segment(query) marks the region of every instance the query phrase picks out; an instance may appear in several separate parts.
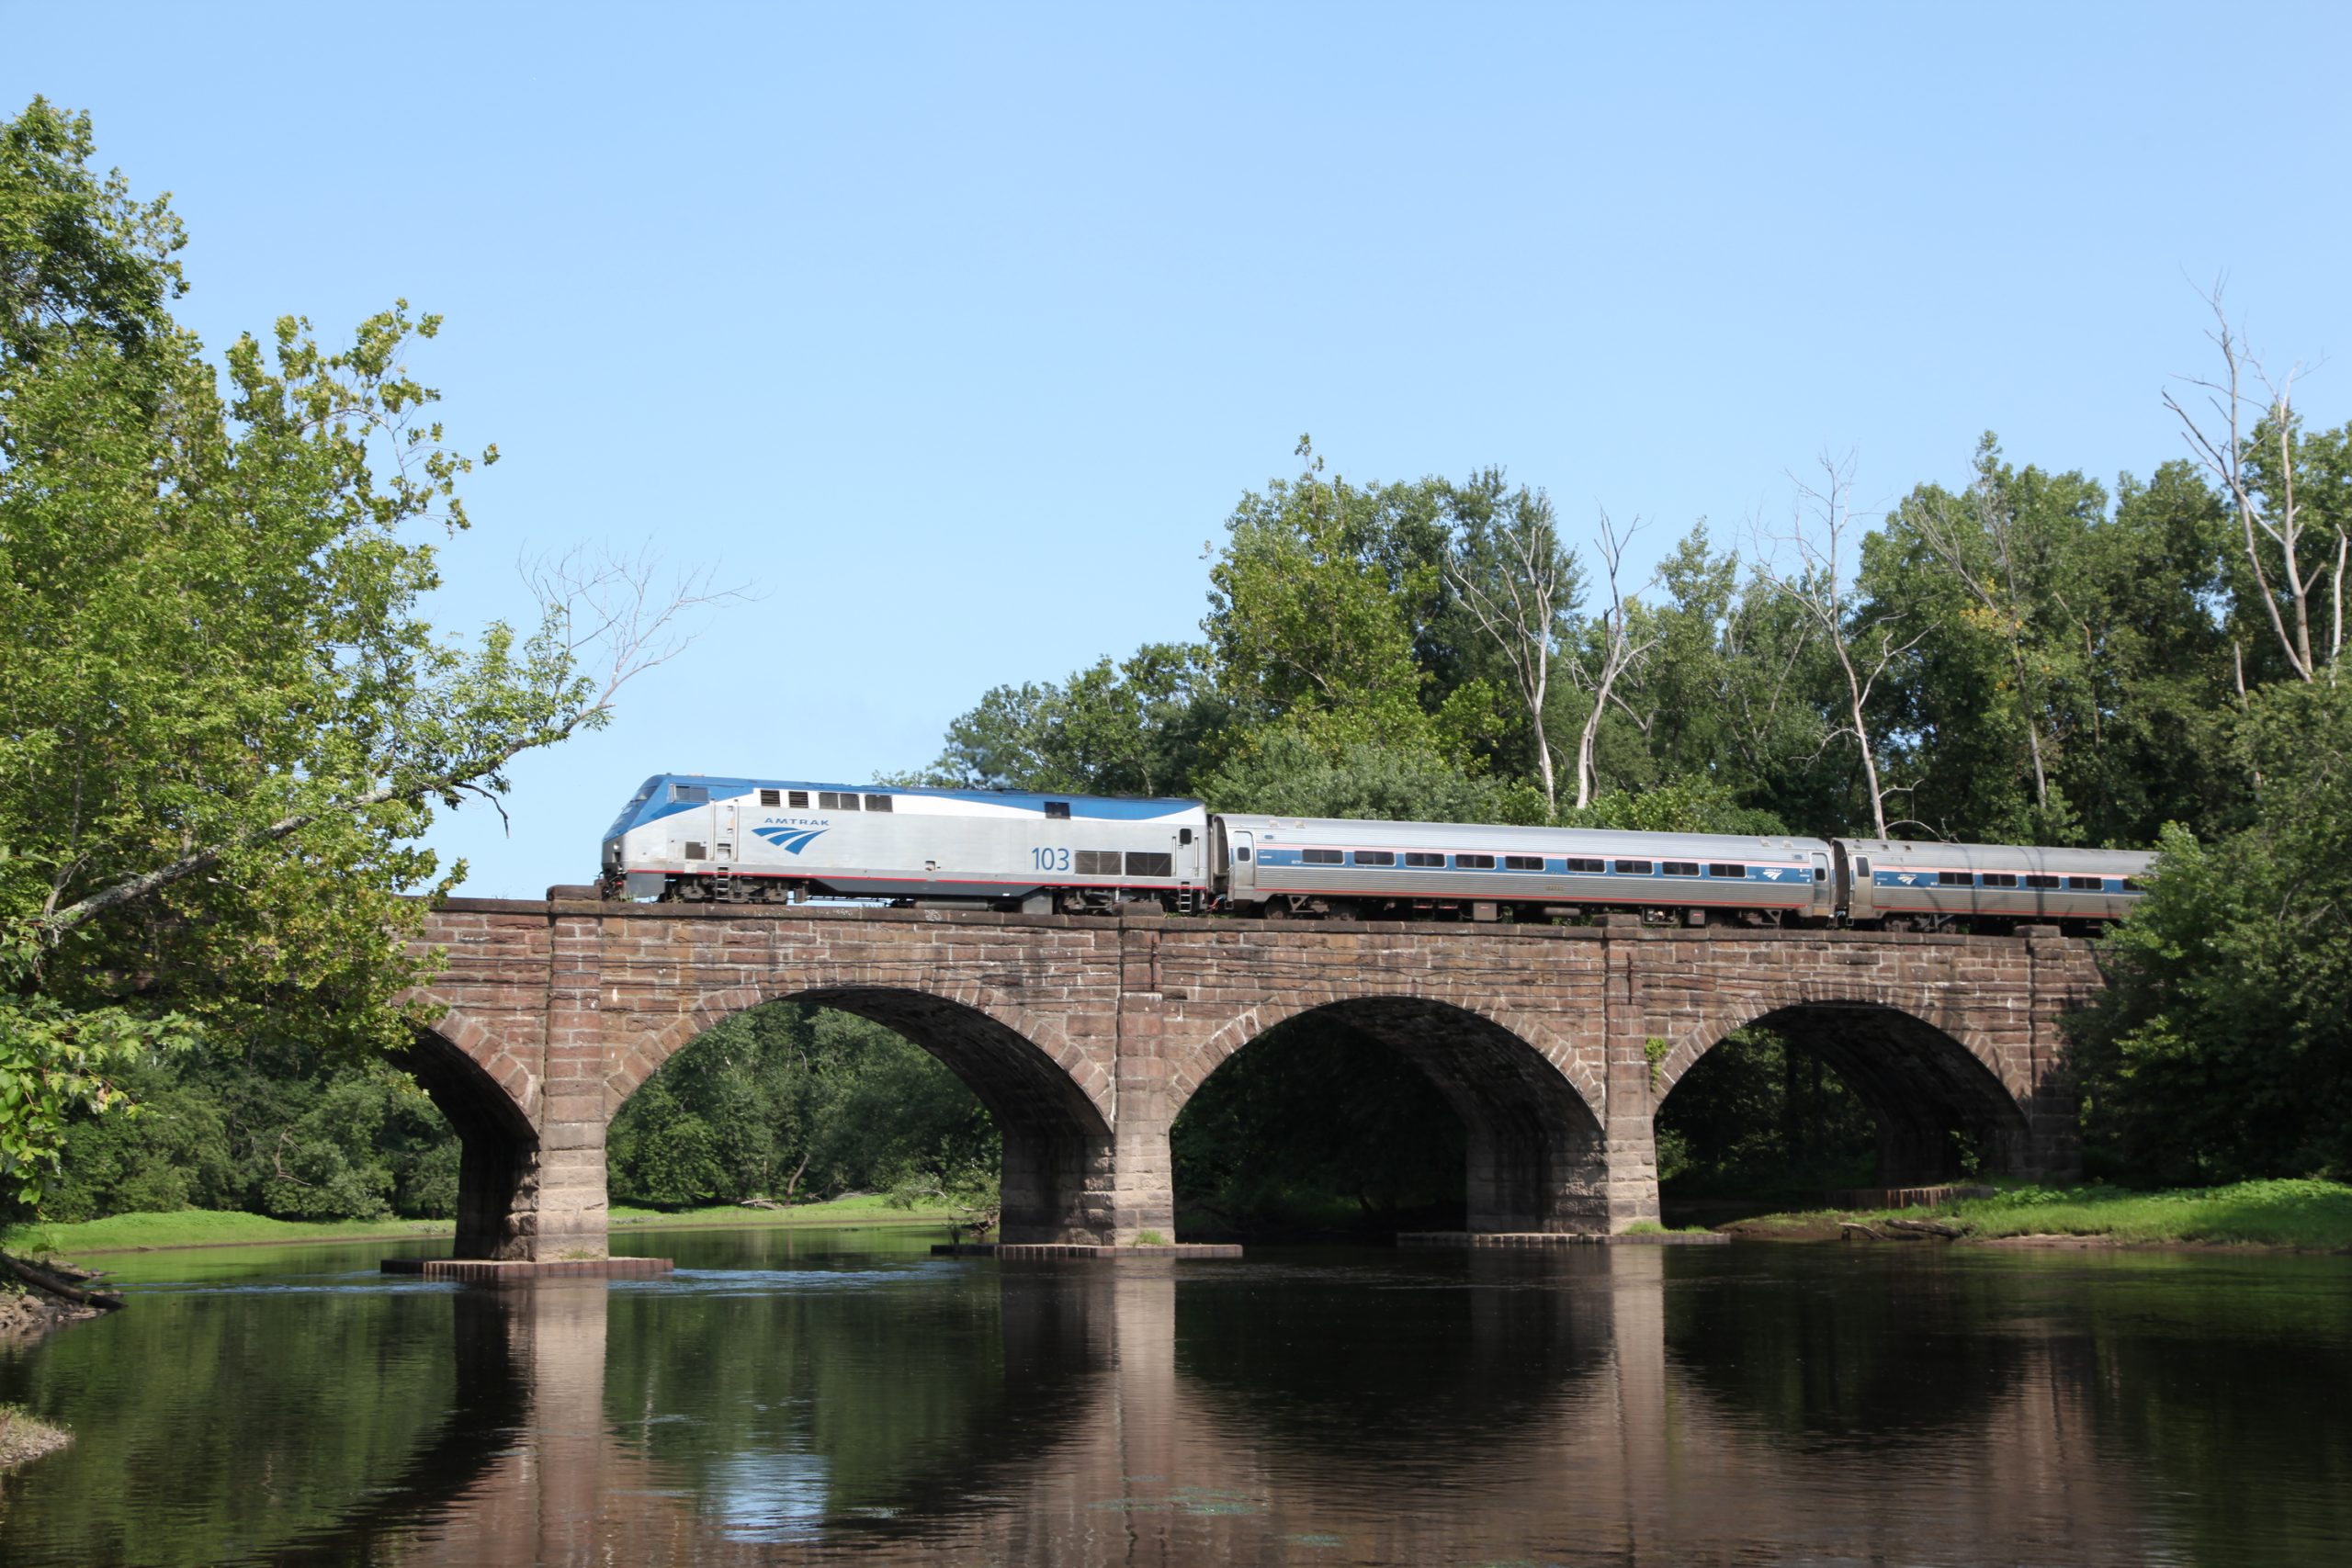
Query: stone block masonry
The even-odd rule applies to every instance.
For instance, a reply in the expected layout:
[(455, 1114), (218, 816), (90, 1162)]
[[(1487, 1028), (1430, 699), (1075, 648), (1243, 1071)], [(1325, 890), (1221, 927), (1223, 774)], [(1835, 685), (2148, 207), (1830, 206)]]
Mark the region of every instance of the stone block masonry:
[(1767, 1021), (1820, 1050), (1879, 1115), (1881, 1183), (1920, 1185), (1954, 1177), (1954, 1130), (1972, 1137), (1989, 1174), (2058, 1179), (2078, 1169), (2075, 1099), (2057, 1024), (2100, 985), (2086, 942), (2036, 927), (2011, 937), (1644, 927), (1557, 927), (1065, 917), (854, 908), (617, 905), (557, 898), (543, 902), (453, 899), (428, 918), (424, 936), (447, 960), (424, 998), (442, 1010), (411, 1064), (463, 1138), (458, 1258), (555, 1261), (604, 1256), (607, 1233), (605, 1135), (614, 1113), (673, 1054), (724, 1017), (777, 999), (813, 1001), (880, 1021), (933, 1052), (975, 1090), (1003, 1133), (1003, 1243), (1131, 1247), (1143, 1232), (1175, 1233), (1169, 1130), (1190, 1098), (1227, 1057), (1284, 1020), (1320, 1009), (1415, 1061), (1462, 1118), (1468, 1139), (1468, 1231), (1482, 1234), (1611, 1235), (1657, 1215), (1653, 1118), (1660, 1102), (1702, 1055), (1736, 1028)]

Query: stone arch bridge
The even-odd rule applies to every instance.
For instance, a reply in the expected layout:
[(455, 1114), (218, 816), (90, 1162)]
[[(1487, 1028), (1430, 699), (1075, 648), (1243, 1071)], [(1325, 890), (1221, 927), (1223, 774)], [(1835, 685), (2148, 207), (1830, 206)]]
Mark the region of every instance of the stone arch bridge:
[(885, 1023), (931, 1051), (969, 1085), (997, 1120), (1004, 1143), (1002, 1237), (1009, 1241), (1130, 1242), (1146, 1230), (1174, 1237), (1169, 1129), (1193, 1092), (1226, 1058), (1283, 1021), (1318, 1009), (1395, 1047), (1430, 1076), (1468, 1134), (1467, 1224), (1473, 1232), (1612, 1232), (1657, 1216), (1654, 1113), (1681, 1076), (1724, 1034), (1757, 1021), (1781, 1027), (1820, 1052), (1870, 1105), (1880, 1122), (1880, 1180), (1892, 1187), (1947, 1179), (1953, 1128), (1966, 1131), (1996, 1173), (2060, 1179), (2078, 1169), (2075, 1108), (2057, 1022), (2100, 985), (2086, 942), (2041, 927), (2002, 937), (1644, 927), (1624, 916), (1597, 927), (1246, 921), (1137, 914), (1096, 918), (842, 908), (600, 904), (553, 897), (545, 902), (453, 898), (427, 918), (422, 937), (447, 956), (425, 998), (441, 1010), (408, 1063), (463, 1140), (458, 1257), (540, 1261), (604, 1256), (607, 1237), (605, 1131), (617, 1110), (668, 1057), (725, 1016), (776, 999), (814, 1001)]

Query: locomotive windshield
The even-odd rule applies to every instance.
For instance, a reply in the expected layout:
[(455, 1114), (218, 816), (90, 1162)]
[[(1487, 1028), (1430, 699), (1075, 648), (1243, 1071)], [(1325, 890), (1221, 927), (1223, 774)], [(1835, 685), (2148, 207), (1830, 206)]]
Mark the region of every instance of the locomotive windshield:
[(662, 782), (662, 775), (656, 775), (644, 782), (609, 827), (605, 837), (608, 839), (618, 836), (627, 829), (639, 808), (650, 798)]

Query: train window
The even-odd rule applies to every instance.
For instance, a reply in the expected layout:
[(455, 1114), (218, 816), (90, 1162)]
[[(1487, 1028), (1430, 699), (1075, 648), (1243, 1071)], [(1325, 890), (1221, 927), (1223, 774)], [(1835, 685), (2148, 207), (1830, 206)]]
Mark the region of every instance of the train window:
[(1858, 857), (1854, 863), (1855, 874), (1858, 878), (1866, 879), (1871, 877), (1871, 863), (1867, 857)]
[(1181, 845), (1190, 845), (1193, 840), (1193, 830), (1190, 827), (1180, 829), (1179, 840)]
[(1679, 876), (1695, 876), (1699, 874), (1699, 868), (1697, 863), (1675, 862), (1661, 863), (1660, 871), (1662, 874)]
[(1542, 856), (1516, 855), (1507, 855), (1504, 860), (1506, 869), (1513, 871), (1531, 871), (1539, 872), (1544, 869), (1544, 862)]
[(703, 860), (707, 858), (707, 845), (701, 842), (688, 841), (684, 846), (684, 858), (687, 860)]
[(1343, 859), (1342, 852), (1337, 850), (1320, 849), (1306, 849), (1301, 852), (1302, 863), (1322, 865), (1341, 863)]
[(1475, 853), (1462, 853), (1454, 856), (1454, 866), (1459, 869), (1493, 870), (1496, 859), (1491, 854)]
[(2103, 891), (2103, 881), (2100, 877), (2086, 875), (2069, 875), (2066, 879), (2066, 886), (2070, 890), (2097, 892)]
[(1361, 866), (1393, 866), (1396, 863), (1395, 852), (1358, 850), (1352, 852), (1352, 863)]
[(1404, 857), (1404, 863), (1408, 867), (1427, 868), (1442, 868), (1446, 863), (1443, 854), (1421, 852), (1408, 852)]
[(1973, 878), (1971, 873), (1957, 871), (1942, 871), (1938, 873), (1938, 882), (1939, 886), (1969, 886), (1973, 885)]
[(1165, 878), (1173, 875), (1172, 855), (1167, 852), (1129, 852), (1125, 856), (1125, 874), (1131, 877), (1151, 877)]
[(1238, 863), (1246, 863), (1251, 860), (1252, 852), (1250, 848), (1245, 846), (1237, 848), (1233, 851), (1233, 858)]
[(1747, 876), (1747, 868), (1745, 864), (1734, 863), (1709, 863), (1708, 872), (1709, 876), (1719, 878), (1743, 878)]
[(1614, 872), (1623, 874), (1650, 874), (1653, 871), (1653, 863), (1644, 860), (1619, 860), (1614, 863)]
[(806, 809), (808, 806), (808, 792), (802, 790), (793, 790), (788, 793), (788, 806), (793, 808)]
[(1049, 819), (1069, 820), (1071, 816), (1070, 803), (1067, 801), (1057, 801), (1049, 800), (1044, 803), (1044, 816)]
[(1607, 869), (1605, 861), (1597, 858), (1569, 857), (1566, 863), (1566, 870), (1573, 874), (1604, 874)]
[(2055, 875), (2040, 874), (2027, 874), (2024, 878), (2024, 886), (2033, 888), (2058, 888), (2061, 885), (2061, 878)]
[(759, 805), (764, 807), (779, 807), (782, 803), (780, 790), (763, 788), (759, 791)]
[(707, 804), (709, 798), (707, 787), (699, 785), (673, 784), (671, 788), (671, 798), (673, 803), (690, 804)]
[(2147, 889), (2145, 883), (2137, 878), (2127, 877), (2122, 880), (2122, 890), (2131, 893), (2144, 893)]
[(1075, 871), (1080, 875), (1118, 875), (1121, 871), (1121, 852), (1080, 850), (1075, 853)]
[(1988, 887), (2014, 887), (2018, 886), (2018, 874), (1987, 872), (1982, 874), (1982, 885)]
[(892, 797), (886, 795), (869, 794), (864, 796), (865, 809), (869, 812), (892, 813), (893, 809)]

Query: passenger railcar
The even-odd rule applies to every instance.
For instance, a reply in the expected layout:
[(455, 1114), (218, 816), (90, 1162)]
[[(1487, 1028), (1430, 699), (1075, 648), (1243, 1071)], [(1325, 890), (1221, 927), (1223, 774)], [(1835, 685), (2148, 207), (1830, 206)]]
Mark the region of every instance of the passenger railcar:
[(1827, 923), (1838, 913), (1832, 845), (1816, 840), (1227, 815), (1212, 818), (1221, 891), (1238, 911), (1275, 915), (1339, 915), (1492, 919), (1507, 908), (1519, 918), (1571, 919), (1594, 910), (1638, 911), (1653, 917), (1777, 924), (1792, 919)]
[(605, 835), (602, 886), (611, 897), (761, 902), (831, 897), (910, 900), (934, 907), (1080, 910), (1110, 908), (1122, 899), (1148, 898), (1180, 910), (1204, 909), (1210, 896), (1205, 866), (1207, 818), (1199, 802), (827, 784), (660, 773), (646, 781)]
[(1898, 930), (1939, 930), (1964, 919), (1977, 931), (2030, 921), (2080, 926), (2120, 919), (2128, 910), (2154, 856), (2144, 852), (1937, 842), (1835, 840), (1840, 882), (1846, 886), (1845, 912), (1849, 923)]

